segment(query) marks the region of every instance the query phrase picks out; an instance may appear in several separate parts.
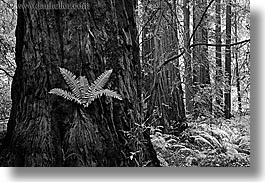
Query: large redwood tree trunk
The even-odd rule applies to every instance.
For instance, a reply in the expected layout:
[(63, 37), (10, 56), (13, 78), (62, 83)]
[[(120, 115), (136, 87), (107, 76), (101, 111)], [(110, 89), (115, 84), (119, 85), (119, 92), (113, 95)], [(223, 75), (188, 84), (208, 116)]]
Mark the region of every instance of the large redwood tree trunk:
[[(137, 1), (113, 0), (91, 0), (82, 2), (86, 4), (85, 9), (44, 9), (40, 10), (29, 8), (18, 9), (18, 22), (16, 32), (17, 43), (16, 48), (16, 60), (17, 66), (12, 87), (12, 109), (5, 141), (5, 150), (1, 153), (7, 155), (7, 161), (1, 165), (12, 166), (160, 166), (152, 146), (147, 128), (141, 127), (140, 110), (140, 99), (141, 95), (140, 80), (140, 64), (136, 36), (136, 26), (134, 18), (134, 9)], [(94, 101), (89, 107), (85, 108), (59, 97), (48, 93), (54, 87), (66, 89), (68, 88), (59, 72), (58, 67), (63, 67), (78, 75), (86, 76), (90, 82), (107, 69), (114, 69), (107, 86), (107, 87), (118, 92), (123, 97), (122, 101), (103, 97)], [(38, 3), (34, 0), (28, 1), (18, 0), (18, 6), (23, 3)]]

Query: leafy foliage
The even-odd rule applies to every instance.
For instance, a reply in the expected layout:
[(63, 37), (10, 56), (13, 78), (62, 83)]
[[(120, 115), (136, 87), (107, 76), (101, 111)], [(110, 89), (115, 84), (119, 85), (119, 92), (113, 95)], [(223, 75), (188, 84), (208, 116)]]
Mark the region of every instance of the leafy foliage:
[(250, 166), (250, 145), (249, 116), (242, 116), (244, 117), (239, 117), (228, 120), (218, 119), (210, 119), (199, 121), (192, 121), (189, 128), (179, 136), (163, 134), (159, 128), (153, 128), (151, 138), (159, 159), (163, 166), (185, 167), (189, 166), (210, 167), (245, 167)]
[[(4, 137), (6, 132), (7, 126), (7, 121), (8, 121), (12, 103), (11, 98), (11, 86), (12, 78), (14, 74), (15, 68), (16, 67), (14, 59), (15, 55), (15, 28), (16, 22), (15, 1), (11, 0), (7, 1), (0, 1), (0, 140)], [(0, 144), (1, 146), (1, 141)]]
[(89, 84), (87, 79), (85, 76), (81, 76), (77, 78), (73, 73), (68, 70), (63, 68), (59, 68), (60, 72), (65, 80), (71, 91), (69, 92), (65, 90), (59, 88), (55, 88), (49, 91), (51, 92), (48, 93), (57, 95), (63, 97), (68, 100), (73, 101), (85, 107), (89, 107), (87, 106), (96, 99), (104, 95), (108, 97), (112, 97), (117, 99), (122, 100), (122, 97), (114, 91), (107, 89), (103, 89), (103, 88), (109, 79), (110, 76), (112, 72), (112, 70), (108, 70), (103, 73), (90, 85)]

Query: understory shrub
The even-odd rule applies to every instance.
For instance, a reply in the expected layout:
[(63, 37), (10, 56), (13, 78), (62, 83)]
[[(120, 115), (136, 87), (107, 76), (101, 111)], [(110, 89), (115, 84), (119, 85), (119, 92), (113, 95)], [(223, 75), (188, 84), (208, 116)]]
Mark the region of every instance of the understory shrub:
[(243, 116), (241, 117), (236, 117), (229, 120), (221, 118), (217, 119), (207, 119), (190, 122), (189, 128), (178, 136), (171, 135), (162, 133), (161, 127), (152, 128), (151, 133), (151, 138), (152, 142), (162, 166), (183, 167), (195, 166), (200, 167), (250, 167), (250, 129), (249, 116)]

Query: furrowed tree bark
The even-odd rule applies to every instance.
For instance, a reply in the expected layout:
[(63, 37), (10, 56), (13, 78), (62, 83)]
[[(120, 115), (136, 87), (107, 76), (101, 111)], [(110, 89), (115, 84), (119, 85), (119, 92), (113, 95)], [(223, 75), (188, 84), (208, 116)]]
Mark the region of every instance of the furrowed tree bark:
[[(17, 42), (16, 49), (16, 61), (17, 67), (12, 86), (12, 108), (5, 143), (5, 149), (3, 153), (7, 155), (7, 162), (2, 166), (159, 166), (159, 162), (150, 140), (148, 129), (140, 126), (140, 98), (141, 100), (139, 51), (136, 38), (136, 26), (134, 18), (134, 9), (137, 1), (112, 0), (92, 0), (82, 2), (87, 4), (85, 9), (36, 9), (30, 8), (18, 9), (18, 19), (16, 33)], [(113, 72), (106, 87), (116, 91), (122, 95), (123, 101), (102, 97), (96, 100), (86, 108), (80, 106), (55, 95), (47, 94), (53, 88), (69, 89), (59, 72), (58, 67), (64, 67), (78, 76), (82, 75), (87, 77), (90, 83), (106, 70), (113, 68)], [(32, 0), (26, 2), (35, 4), (37, 1)], [(18, 5), (22, 4), (23, 0), (18, 0)], [(48, 2), (56, 4), (57, 0)]]

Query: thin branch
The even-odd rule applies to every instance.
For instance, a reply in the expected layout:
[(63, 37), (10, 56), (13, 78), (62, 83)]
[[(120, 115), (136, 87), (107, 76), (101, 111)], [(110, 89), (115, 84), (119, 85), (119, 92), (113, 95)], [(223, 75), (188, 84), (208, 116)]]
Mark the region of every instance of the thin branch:
[(171, 12), (172, 12), (176, 19), (178, 24), (181, 24), (178, 18), (177, 13), (173, 10), (172, 5), (173, 4), (169, 4), (171, 3), (167, 1), (169, 0), (164, 0), (167, 4)]
[(153, 18), (161, 8), (160, 7), (155, 10), (157, 11), (154, 11), (147, 21), (144, 23), (141, 29), (138, 34), (137, 39), (139, 37), (147, 25)]
[[(188, 47), (191, 48), (197, 46), (203, 45), (210, 46), (233, 46), (245, 43), (250, 42), (250, 39), (246, 39), (248, 40), (242, 40), (244, 41), (237, 42), (230, 44), (215, 44), (199, 43), (193, 44)], [(158, 72), (161, 71), (162, 67), (169, 63), (170, 62), (182, 56), (186, 52), (185, 49), (181, 48), (183, 49), (181, 53), (177, 55), (173, 56), (172, 57), (168, 59), (159, 66), (158, 71)]]
[(15, 14), (13, 15), (17, 15), (17, 11), (16, 13), (14, 5), (13, 7), (9, 4), (13, 4), (8, 2), (7, 2), (3, 0), (0, 1), (4, 3), (2, 4), (5, 4), (10, 10), (11, 8), (11, 11)]
[(189, 40), (188, 45), (190, 45), (190, 43), (197, 30), (201, 24), (203, 20), (203, 19), (207, 12), (210, 7), (215, 0), (211, 0), (211, 1), (206, 8), (203, 13), (199, 22), (196, 26)]
[(167, 17), (163, 14), (164, 19), (166, 20), (168, 25), (170, 25), (170, 27), (175, 31), (173, 32), (177, 33), (177, 29), (173, 26), (175, 25), (169, 21)]
[(245, 43), (250, 42), (250, 39), (246, 39), (248, 40), (242, 40), (244, 41), (237, 42), (230, 44), (216, 44), (202, 43), (196, 43), (189, 46), (189, 48), (196, 47), (194, 46), (199, 46), (203, 45), (208, 46), (220, 47), (229, 46), (233, 46)]
[[(190, 45), (192, 39), (195, 34), (195, 33), (201, 24), (203, 20), (203, 19), (207, 12), (210, 7), (215, 0), (211, 0), (209, 4), (208, 4), (201, 17), (199, 22), (196, 26), (192, 33), (192, 34), (189, 39), (188, 46), (190, 48), (197, 46), (203, 45), (210, 46), (217, 46), (215, 47), (222, 46), (233, 46), (241, 44), (248, 42), (250, 42), (250, 39), (249, 39), (242, 41), (230, 44), (212, 44), (202, 43), (198, 43)], [(160, 72), (163, 67), (164, 66), (170, 62), (182, 56), (186, 51), (183, 47), (182, 50), (180, 54), (173, 56), (172, 57), (168, 59), (164, 62), (158, 67), (158, 72)]]
[(183, 56), (186, 51), (182, 48), (183, 49), (181, 53), (177, 55), (173, 56), (172, 57), (168, 59), (159, 66), (158, 71), (159, 73), (161, 71), (162, 67), (169, 63), (170, 62), (182, 56), (182, 54)]
[(4, 69), (0, 67), (0, 71), (3, 71), (8, 77), (13, 78), (13, 76), (8, 72)]
[[(189, 39), (188, 45), (190, 45), (190, 43), (192, 39), (195, 34), (195, 33), (202, 22), (204, 17), (206, 14), (208, 10), (212, 4), (215, 0), (211, 0), (211, 1), (207, 6), (203, 13), (201, 18), (199, 22), (195, 28), (192, 34)], [(162, 67), (169, 63), (170, 62), (182, 56), (186, 52), (184, 48), (183, 51), (178, 55), (172, 57), (167, 60), (159, 66), (158, 71), (158, 72), (161, 71)]]

